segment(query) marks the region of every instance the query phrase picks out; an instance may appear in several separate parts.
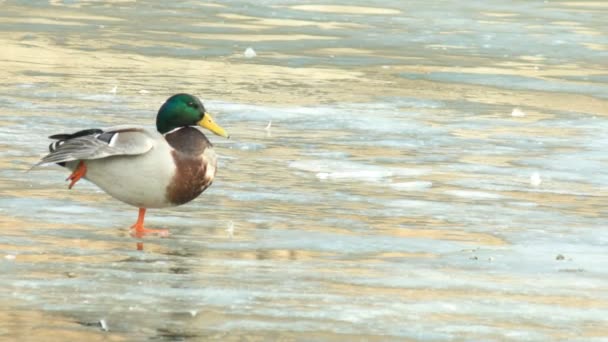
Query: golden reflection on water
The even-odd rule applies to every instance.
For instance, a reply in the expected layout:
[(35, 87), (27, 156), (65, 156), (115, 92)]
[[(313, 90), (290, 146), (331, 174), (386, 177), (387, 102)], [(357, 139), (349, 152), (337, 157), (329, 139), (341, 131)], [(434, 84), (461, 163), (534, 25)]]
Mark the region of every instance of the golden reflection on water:
[(424, 299), (431, 300), (437, 300), (455, 298), (469, 298), (469, 299), (482, 297), (493, 298), (500, 298), (504, 300), (511, 300), (526, 303), (550, 304), (568, 307), (600, 308), (608, 309), (608, 301), (598, 301), (592, 298), (586, 298), (566, 296), (538, 295), (540, 294), (527, 295), (519, 294), (512, 294), (502, 291), (482, 291), (478, 290), (473, 293), (468, 289), (441, 289), (411, 288), (407, 289), (394, 287), (372, 286), (353, 284), (349, 284), (331, 283), (327, 291), (338, 293), (347, 294), (351, 296), (370, 295), (385, 295), (393, 297), (400, 297), (407, 300), (420, 300)]
[[(584, 95), (523, 90), (504, 90), (493, 92), (485, 86), (443, 83), (423, 80), (409, 80), (394, 76), (400, 72), (437, 72), (494, 73), (516, 75), (522, 73), (521, 69), (477, 67), (465, 68), (418, 66), (391, 66), (390, 70), (360, 68), (356, 71), (327, 68), (289, 68), (281, 66), (244, 64), (209, 60), (179, 60), (163, 57), (145, 57), (140, 55), (116, 54), (99, 51), (92, 54), (53, 45), (43, 39), (28, 41), (27, 46), (17, 43), (20, 34), (12, 34), (12, 38), (0, 38), (6, 67), (0, 70), (0, 77), (9, 78), (15, 82), (27, 83), (31, 78), (20, 71), (36, 64), (38, 72), (50, 72), (55, 75), (37, 77), (38, 81), (54, 81), (64, 72), (65, 78), (71, 85), (94, 91), (110, 90), (122, 76), (117, 75), (117, 79), (98, 77), (103, 65), (115, 65), (138, 73), (131, 81), (121, 85), (121, 92), (137, 93), (142, 89), (157, 91), (167, 91), (159, 83), (159, 76), (179, 70), (181, 79), (198, 83), (213, 80), (213, 88), (205, 87), (204, 93), (211, 98), (222, 100), (238, 99), (242, 102), (281, 105), (304, 105), (332, 101), (358, 102), (371, 100), (379, 95), (388, 96), (407, 96), (425, 99), (457, 100), (464, 98), (481, 103), (494, 104), (531, 104), (553, 111), (580, 111), (608, 116), (608, 101)], [(555, 69), (545, 68), (541, 71), (531, 70), (525, 72), (546, 76), (557, 75), (578, 75), (581, 71), (575, 66), (569, 68), (566, 64)], [(270, 93), (265, 83), (282, 83), (284, 87), (272, 87)], [(585, 73), (601, 75), (602, 70), (587, 69)], [(89, 77), (93, 78), (96, 83), (92, 88)], [(60, 65), (70, 65), (68, 69), (60, 69)], [(222, 36), (218, 34), (217, 39), (222, 40)]]
[[(264, 18), (230, 13), (222, 13), (217, 15), (218, 17), (230, 20), (243, 21), (247, 22), (247, 24), (230, 24), (234, 27), (243, 27), (261, 29), (265, 29), (273, 27), (290, 27), (315, 26), (327, 30), (333, 30), (345, 28), (364, 28), (365, 25), (354, 23), (323, 21), (297, 20), (293, 19)], [(281, 41), (287, 38), (283, 34)], [(291, 36), (287, 39), (292, 39)], [(241, 25), (247, 25), (245, 26), (239, 26)]]

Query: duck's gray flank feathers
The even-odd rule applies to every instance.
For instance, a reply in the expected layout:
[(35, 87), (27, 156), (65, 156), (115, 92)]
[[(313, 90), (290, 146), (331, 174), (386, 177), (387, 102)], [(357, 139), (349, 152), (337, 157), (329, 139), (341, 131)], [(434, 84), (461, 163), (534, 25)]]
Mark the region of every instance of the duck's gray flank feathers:
[(80, 131), (73, 134), (60, 134), (51, 136), (50, 138), (59, 140), (49, 145), (50, 153), (44, 157), (34, 166), (45, 165), (55, 163), (62, 163), (79, 160), (89, 160), (121, 155), (136, 155), (148, 152), (154, 145), (154, 139), (148, 131), (142, 128), (136, 127), (120, 126), (107, 129), (92, 129)]

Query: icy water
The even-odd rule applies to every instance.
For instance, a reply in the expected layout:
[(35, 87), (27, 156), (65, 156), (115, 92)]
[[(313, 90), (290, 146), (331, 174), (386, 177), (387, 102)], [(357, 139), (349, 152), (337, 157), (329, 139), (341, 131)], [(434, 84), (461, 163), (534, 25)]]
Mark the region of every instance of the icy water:
[[(420, 1), (346, 1), (316, 2), (279, 0), (256, 3), (243, 1), (191, 2), (0, 1), (0, 340), (92, 341), (185, 340), (421, 340), (608, 341), (608, 8), (602, 1), (486, 1), (482, 2)], [(234, 139), (211, 137), (221, 158), (215, 183), (199, 199), (178, 208), (148, 211), (147, 226), (171, 229), (170, 238), (145, 238), (140, 252), (127, 228), (136, 221), (137, 210), (114, 200), (86, 181), (67, 191), (66, 171), (58, 167), (25, 172), (48, 149), (46, 135), (114, 124), (152, 124), (159, 105), (177, 91), (197, 94)]]

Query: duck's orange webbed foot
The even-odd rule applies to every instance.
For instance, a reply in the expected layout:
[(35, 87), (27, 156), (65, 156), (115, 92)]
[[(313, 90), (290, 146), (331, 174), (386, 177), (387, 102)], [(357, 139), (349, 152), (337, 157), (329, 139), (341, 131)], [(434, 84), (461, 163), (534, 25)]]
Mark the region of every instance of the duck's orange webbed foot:
[(86, 165), (83, 161), (79, 161), (79, 163), (75, 170), (72, 173), (67, 179), (66, 177), (66, 181), (69, 180), (71, 181), (67, 189), (71, 189), (80, 179), (86, 175), (87, 170)]
[(169, 231), (166, 229), (149, 229), (144, 227), (144, 219), (146, 208), (139, 208), (139, 214), (137, 222), (131, 227), (132, 230), (131, 235), (136, 238), (141, 238), (147, 235), (157, 235), (161, 237), (165, 237), (169, 236)]
[(168, 237), (170, 232), (166, 229), (150, 229), (134, 225), (130, 228), (134, 230), (131, 232), (131, 236), (137, 238), (141, 238), (147, 235), (157, 235), (161, 237)]

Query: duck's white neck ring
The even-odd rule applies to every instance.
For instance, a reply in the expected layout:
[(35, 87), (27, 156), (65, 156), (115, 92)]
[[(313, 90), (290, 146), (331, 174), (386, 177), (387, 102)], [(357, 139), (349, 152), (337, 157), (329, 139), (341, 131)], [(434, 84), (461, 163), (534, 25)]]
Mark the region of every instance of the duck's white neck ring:
[(177, 127), (169, 131), (164, 133), (163, 136), (165, 136), (169, 134), (173, 133), (179, 130), (184, 128), (185, 127), (189, 127), (187, 126), (183, 126), (181, 127)]

